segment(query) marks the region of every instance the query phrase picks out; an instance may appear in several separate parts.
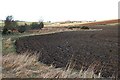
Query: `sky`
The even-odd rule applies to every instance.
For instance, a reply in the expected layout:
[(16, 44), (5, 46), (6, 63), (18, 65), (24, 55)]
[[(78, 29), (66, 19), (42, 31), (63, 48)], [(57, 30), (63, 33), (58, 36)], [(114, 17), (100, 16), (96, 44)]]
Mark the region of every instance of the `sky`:
[(0, 20), (6, 18), (6, 16), (11, 15), (13, 16), (14, 20), (31, 21), (37, 21), (41, 20), (46, 21), (50, 21), (54, 22), (61, 21), (69, 21), (67, 20), (76, 21), (84, 21), (82, 20), (92, 21), (97, 20), (97, 21), (113, 19), (117, 19), (118, 17), (118, 4), (119, 0), (0, 0)]

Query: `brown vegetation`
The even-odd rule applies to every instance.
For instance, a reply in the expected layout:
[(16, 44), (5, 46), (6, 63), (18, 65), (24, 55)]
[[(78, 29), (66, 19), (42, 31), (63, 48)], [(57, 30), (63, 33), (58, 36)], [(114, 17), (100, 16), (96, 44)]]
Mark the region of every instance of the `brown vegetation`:
[(55, 68), (51, 65), (52, 66), (48, 66), (37, 61), (37, 57), (35, 55), (29, 56), (31, 55), (26, 55), (26, 53), (22, 54), (24, 55), (19, 55), (11, 53), (11, 54), (4, 55), (3, 57), (3, 61), (1, 62), (3, 62), (2, 66), (3, 64), (2, 78), (100, 78), (100, 73), (98, 76), (94, 74), (94, 72), (92, 70), (88, 69), (88, 70), (84, 72), (83, 70), (78, 71), (74, 71), (68, 67), (65, 69), (59, 68)]

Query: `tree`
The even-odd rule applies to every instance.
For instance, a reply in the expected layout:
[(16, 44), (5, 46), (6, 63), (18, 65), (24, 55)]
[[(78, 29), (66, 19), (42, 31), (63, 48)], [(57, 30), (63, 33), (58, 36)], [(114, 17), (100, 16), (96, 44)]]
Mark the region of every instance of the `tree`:
[(31, 27), (31, 29), (40, 29), (44, 27), (44, 26), (43, 22), (37, 23), (39, 22), (34, 22), (30, 25)]
[(42, 22), (40, 22), (40, 29), (44, 27), (44, 23)]
[(31, 29), (39, 29), (39, 24), (37, 22), (33, 22), (30, 26), (31, 26)]
[(20, 25), (18, 30), (21, 34), (22, 33), (26, 31), (26, 26), (24, 25), (21, 26)]
[(11, 16), (7, 16), (5, 22), (5, 24), (4, 28), (10, 29), (12, 25), (13, 21), (13, 17)]
[(11, 33), (10, 30), (13, 31), (11, 30), (16, 29), (14, 28), (18, 26), (17, 22), (13, 20), (13, 16), (7, 16), (5, 22), (4, 20), (5, 25), (3, 29), (3, 33), (2, 31), (3, 34), (7, 34)]

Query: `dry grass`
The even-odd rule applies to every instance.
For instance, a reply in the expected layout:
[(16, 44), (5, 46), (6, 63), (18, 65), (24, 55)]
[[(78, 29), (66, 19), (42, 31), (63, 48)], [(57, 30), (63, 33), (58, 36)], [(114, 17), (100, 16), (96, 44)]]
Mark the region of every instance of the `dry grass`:
[(1, 80), (2, 76), (2, 61), (1, 52), (0, 54), (0, 80)]
[(8, 38), (4, 43), (5, 46), (3, 47), (7, 48), (11, 48), (11, 43), (12, 45), (11, 38)]
[(46, 25), (44, 26), (47, 27), (58, 27), (58, 26), (62, 28), (62, 27), (69, 26), (79, 25), (87, 23), (91, 23), (89, 22), (84, 22), (80, 23), (65, 23), (63, 24), (57, 23)]
[(87, 71), (83, 72), (82, 70), (80, 71), (75, 71), (70, 68), (69, 69), (70, 65), (68, 66), (66, 70), (61, 68), (55, 68), (51, 65), (52, 66), (48, 66), (37, 61), (37, 57), (34, 55), (30, 56), (30, 55), (23, 54), (25, 55), (12, 54), (8, 54), (3, 56), (3, 61), (2, 66), (3, 64), (2, 77), (5, 78), (99, 78), (100, 76), (101, 75), (97, 76), (96, 76), (92, 70), (88, 69)]

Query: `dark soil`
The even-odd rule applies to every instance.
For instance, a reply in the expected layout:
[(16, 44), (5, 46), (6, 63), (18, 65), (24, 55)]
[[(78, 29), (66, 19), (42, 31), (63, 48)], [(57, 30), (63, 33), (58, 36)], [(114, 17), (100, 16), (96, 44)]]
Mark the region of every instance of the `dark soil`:
[(61, 67), (67, 67), (67, 64), (71, 62), (72, 62), (71, 67), (75, 69), (80, 70), (83, 66), (83, 70), (87, 70), (89, 66), (90, 67), (94, 67), (94, 71), (96, 75), (97, 74), (101, 71), (102, 78), (103, 77), (110, 77), (113, 75), (115, 76), (117, 73), (117, 63), (118, 57), (117, 59), (118, 47), (118, 35), (117, 26), (95, 26), (90, 28), (98, 28), (98, 29), (102, 28), (104, 30), (98, 31), (80, 31), (64, 32), (52, 34), (42, 35), (38, 35), (34, 36), (24, 37), (19, 39), (15, 41), (16, 49), (17, 53), (22, 53), (28, 50), (28, 51), (35, 52), (39, 54), (39, 61), (40, 61), (48, 65), (54, 65), (56, 68)]

